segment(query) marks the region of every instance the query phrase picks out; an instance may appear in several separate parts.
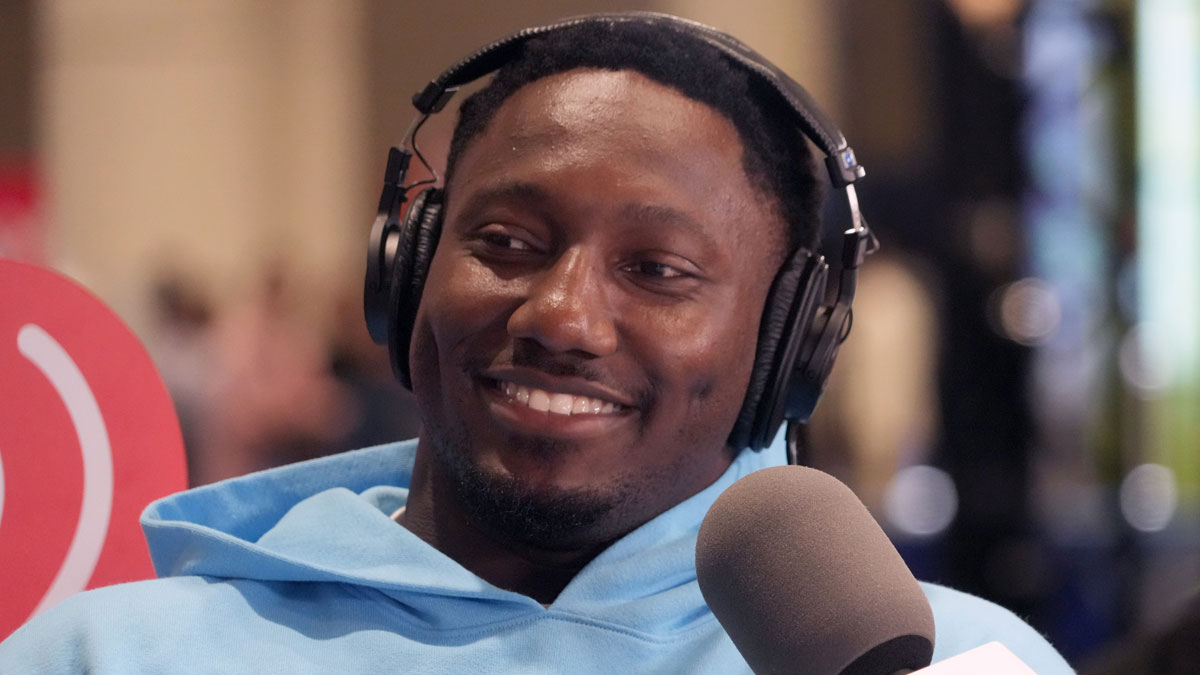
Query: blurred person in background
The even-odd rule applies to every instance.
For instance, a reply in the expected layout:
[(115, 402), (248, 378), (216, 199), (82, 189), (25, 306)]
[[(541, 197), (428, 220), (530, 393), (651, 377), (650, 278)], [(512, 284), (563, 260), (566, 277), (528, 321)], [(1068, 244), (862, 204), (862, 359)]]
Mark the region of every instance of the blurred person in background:
[(258, 290), (214, 317), (207, 337), (209, 362), (195, 414), (193, 441), (188, 448), (191, 485), (200, 485), (327, 453), (326, 447), (351, 429), (353, 413), (349, 390), (331, 374), (327, 346), (310, 327), (298, 321), (288, 307), (288, 288), (282, 265), (268, 266)]

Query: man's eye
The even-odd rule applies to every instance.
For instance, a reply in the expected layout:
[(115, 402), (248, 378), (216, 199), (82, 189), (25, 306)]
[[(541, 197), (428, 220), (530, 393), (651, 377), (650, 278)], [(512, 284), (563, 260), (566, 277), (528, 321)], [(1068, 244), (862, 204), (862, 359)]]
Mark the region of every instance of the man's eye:
[(534, 248), (527, 242), (519, 238), (506, 233), (502, 231), (492, 230), (485, 230), (478, 235), (482, 241), (495, 248), (513, 251), (529, 251)]
[(684, 272), (675, 267), (664, 263), (653, 261), (640, 261), (629, 266), (628, 269), (633, 272), (640, 275), (657, 279), (671, 279), (687, 276)]

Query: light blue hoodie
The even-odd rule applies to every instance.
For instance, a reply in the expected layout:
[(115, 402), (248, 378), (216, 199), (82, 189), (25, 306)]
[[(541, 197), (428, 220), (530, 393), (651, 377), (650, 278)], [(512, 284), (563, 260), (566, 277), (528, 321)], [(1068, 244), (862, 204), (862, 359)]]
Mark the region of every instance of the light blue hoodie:
[[(492, 586), (393, 522), (389, 515), (406, 502), (415, 448), (413, 440), (318, 459), (183, 492), (151, 504), (142, 520), (159, 579), (109, 587), (78, 594), (33, 620), (0, 645), (0, 673), (85, 672), (106, 673), (232, 672), (607, 673), (748, 673), (746, 665), (703, 602), (694, 574), (694, 548), (698, 526), (715, 497), (738, 478), (770, 463), (779, 453), (745, 451), (716, 483), (616, 542), (582, 570), (547, 609), (529, 597)], [(924, 585), (936, 615), (936, 661), (992, 640), (1000, 640), (1042, 675), (1073, 672), (1053, 648), (1024, 622), (1000, 607), (944, 587)]]

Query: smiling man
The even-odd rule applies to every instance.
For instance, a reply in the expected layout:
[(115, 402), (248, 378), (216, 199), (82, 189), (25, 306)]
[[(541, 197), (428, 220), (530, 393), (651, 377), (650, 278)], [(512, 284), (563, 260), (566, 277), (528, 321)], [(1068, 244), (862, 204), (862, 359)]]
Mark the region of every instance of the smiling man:
[[(777, 200), (752, 183), (742, 166), (743, 148), (733, 123), (721, 113), (637, 72), (579, 68), (538, 79), (515, 92), (457, 158), (448, 185), (445, 224), (418, 315), (412, 350), (412, 380), (428, 431), (419, 442), (411, 496), (400, 523), (490, 581), (550, 603), (573, 574), (611, 542), (706, 487), (726, 471), (735, 454), (725, 445), (746, 391), (763, 301), (784, 249), (785, 229)], [(515, 553), (508, 561), (494, 552)]]
[[(756, 94), (745, 72), (697, 34), (668, 19), (610, 20), (596, 17), (523, 42), (487, 86), (463, 104), (451, 149), (444, 195), (432, 193), (440, 230), (412, 325), (411, 346), (393, 353), (419, 402), (425, 429), (420, 439), (303, 463), (189, 491), (151, 505), (143, 521), (161, 579), (84, 593), (33, 621), (0, 647), (0, 662), (31, 671), (153, 672), (266, 670), (332, 672), (405, 669), (420, 672), (746, 672), (747, 666), (705, 605), (695, 579), (696, 530), (712, 501), (737, 478), (783, 458), (731, 444), (755, 369), (760, 322), (777, 272), (792, 252), (815, 243), (819, 192), (808, 150), (799, 133)], [(938, 624), (937, 659), (998, 638), (1042, 673), (1070, 672), (1052, 647), (1016, 617), (980, 599), (925, 585)]]

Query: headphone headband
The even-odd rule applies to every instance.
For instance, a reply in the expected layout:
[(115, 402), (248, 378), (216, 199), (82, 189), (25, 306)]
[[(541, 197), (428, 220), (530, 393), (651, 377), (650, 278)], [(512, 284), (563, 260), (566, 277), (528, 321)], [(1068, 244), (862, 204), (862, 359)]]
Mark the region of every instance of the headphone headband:
[(640, 23), (664, 27), (702, 40), (742, 67), (756, 82), (781, 101), (783, 110), (791, 111), (794, 123), (827, 157), (827, 166), (833, 184), (838, 187), (849, 186), (865, 174), (844, 136), (803, 87), (764, 57), (739, 40), (706, 24), (666, 14), (643, 11), (628, 11), (583, 15), (540, 26), (522, 29), (482, 47), (450, 67), (413, 96), (412, 103), (421, 113), (427, 115), (440, 111), (460, 87), (499, 69), (514, 59), (518, 51), (531, 39), (567, 28), (590, 23)]

